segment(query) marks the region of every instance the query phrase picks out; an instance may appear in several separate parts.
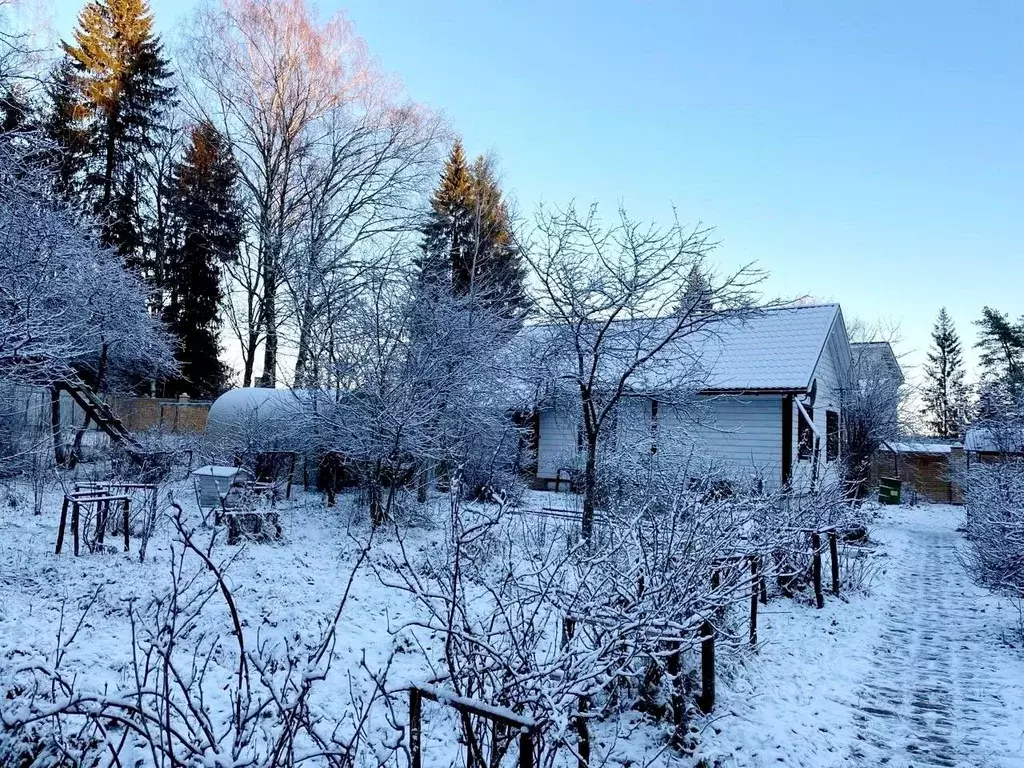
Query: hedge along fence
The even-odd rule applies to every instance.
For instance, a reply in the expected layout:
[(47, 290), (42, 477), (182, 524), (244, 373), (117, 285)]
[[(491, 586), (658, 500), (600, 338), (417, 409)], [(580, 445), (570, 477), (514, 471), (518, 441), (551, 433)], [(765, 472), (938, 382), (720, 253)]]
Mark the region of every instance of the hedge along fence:
[[(716, 559), (709, 577), (706, 611), (684, 635), (667, 636), (665, 640), (665, 669), (670, 687), (669, 702), (673, 726), (671, 741), (677, 748), (684, 745), (688, 723), (686, 713), (689, 705), (684, 679), (683, 653), (696, 642), (700, 650), (700, 689), (695, 702), (701, 714), (712, 714), (716, 701), (716, 643), (719, 625), (729, 605), (739, 603), (738, 595), (748, 607), (746, 637), (750, 647), (756, 649), (758, 642), (758, 609), (770, 600), (762, 554), (737, 554)], [(484, 725), (468, 730), (476, 734), (466, 746), (466, 766), (497, 766), (513, 742), (518, 745), (518, 768), (536, 768), (537, 723), (530, 717), (507, 708), (468, 698), (428, 685), (414, 685), (409, 688), (409, 743), (411, 768), (423, 768), (422, 709), (424, 699), (455, 709), (463, 719), (477, 718)], [(832, 526), (819, 529), (802, 529), (797, 532), (807, 537), (815, 604), (820, 609), (824, 606), (823, 554), (828, 551), (830, 557), (831, 593), (837, 597), (840, 593), (839, 528)], [(580, 695), (571, 720), (576, 736), (575, 752), (579, 768), (589, 768), (592, 756), (592, 741), (590, 733), (591, 703), (588, 697)], [(586, 617), (569, 615), (562, 619), (562, 647), (566, 649), (580, 626), (588, 621)]]

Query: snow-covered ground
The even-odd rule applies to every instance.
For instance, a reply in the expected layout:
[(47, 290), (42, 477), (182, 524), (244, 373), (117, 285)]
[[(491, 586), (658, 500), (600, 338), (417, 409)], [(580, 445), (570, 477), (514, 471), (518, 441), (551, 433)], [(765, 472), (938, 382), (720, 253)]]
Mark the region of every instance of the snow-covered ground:
[(821, 612), (789, 601), (773, 601), (763, 613), (763, 645), (726, 686), (715, 718), (705, 726), (703, 753), (711, 765), (717, 758), (722, 766), (978, 766), (1008, 768), (1024, 765), (1024, 654), (1015, 635), (1020, 616), (1012, 603), (974, 586), (958, 561), (960, 508), (939, 505), (889, 509), (871, 533), (883, 549), (868, 593), (845, 600), (829, 599)]
[[(699, 755), (684, 759), (658, 742), (665, 728), (644, 726), (641, 715), (624, 716), (611, 766), (693, 765), (702, 758), (707, 766), (989, 766), (1024, 766), (1024, 651), (1012, 645), (1018, 615), (1009, 601), (991, 596), (971, 583), (957, 560), (959, 509), (940, 506), (889, 509), (871, 531), (876, 547), (863, 576), (869, 588), (840, 600), (829, 596), (821, 612), (803, 602), (775, 599), (761, 610), (758, 652), (725, 659), (716, 713), (702, 721)], [(82, 687), (119, 686), (130, 671), (131, 645), (125, 600), (145, 601), (163, 592), (169, 582), (170, 528), (164, 527), (152, 543), (146, 564), (120, 554), (53, 555), (60, 496), (52, 493), (40, 518), (23, 507), (0, 507), (0, 661), (5, 666), (29, 656), (52, 657), (64, 610), (64, 636), (93, 595), (99, 595), (62, 665), (75, 671)], [(236, 553), (227, 575), (249, 631), (270, 642), (315, 642), (343, 592), (365, 532), (346, 526), (346, 513), (327, 509), (312, 495), (305, 502), (281, 508), (286, 543), (219, 549), (221, 558)], [(348, 702), (351, 671), (358, 680), (360, 660), (375, 669), (397, 648), (410, 649), (397, 630), (418, 610), (408, 593), (384, 587), (370, 566), (354, 581), (350, 600), (340, 624), (333, 671), (316, 698), (330, 712), (329, 701)], [(458, 749), (436, 706), (423, 711), (427, 765), (449, 765)], [(396, 688), (409, 679), (423, 679), (426, 669), (419, 653), (397, 653), (390, 678)], [(413, 529), (406, 543), (410, 549), (426, 553), (437, 533), (428, 526)], [(231, 632), (227, 612), (211, 610), (202, 631), (212, 634)], [(530, 494), (530, 506), (563, 508), (567, 496)], [(381, 566), (396, 544), (385, 537), (375, 542), (371, 560)], [(177, 498), (194, 506), (188, 481), (175, 487)], [(212, 694), (210, 706), (227, 706)]]

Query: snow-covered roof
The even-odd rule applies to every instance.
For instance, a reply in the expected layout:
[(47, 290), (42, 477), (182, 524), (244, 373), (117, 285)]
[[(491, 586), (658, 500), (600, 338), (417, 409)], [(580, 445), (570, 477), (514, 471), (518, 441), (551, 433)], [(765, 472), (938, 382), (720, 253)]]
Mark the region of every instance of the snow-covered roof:
[(899, 442), (887, 442), (883, 444), (883, 450), (887, 450), (900, 453), (935, 454), (935, 455), (950, 454), (954, 447), (959, 447), (959, 443), (939, 443), (923, 441), (903, 441)]
[(306, 390), (292, 390), (268, 388), (239, 388), (226, 392), (216, 399), (210, 407), (204, 432), (207, 438), (226, 444), (234, 444), (238, 446), (258, 446), (262, 449), (274, 449), (297, 450), (308, 442), (308, 423), (309, 407), (313, 400), (314, 394)]
[(904, 376), (898, 360), (889, 342), (882, 341), (850, 343), (850, 347), (856, 367), (862, 372), (862, 377), (871, 380), (876, 380), (889, 376), (903, 383)]
[[(710, 392), (805, 391), (810, 387), (818, 362), (826, 352), (830, 334), (837, 323), (842, 329), (842, 344), (846, 344), (841, 311), (838, 304), (802, 305), (761, 310), (715, 320), (697, 332), (688, 334), (666, 348), (661, 355), (633, 379), (638, 387), (655, 389), (671, 380), (689, 382), (699, 391)], [(649, 348), (653, 339), (659, 339), (658, 325), (675, 322), (669, 319), (621, 321), (604, 330), (602, 349), (609, 375), (614, 376), (616, 353), (624, 360), (633, 359), (637, 349)], [(549, 326), (533, 326), (523, 329), (533, 343), (547, 346), (556, 345), (566, 351), (566, 375), (571, 376), (571, 346), (575, 341), (566, 329)], [(592, 351), (596, 339), (580, 338), (581, 343)]]
[(1010, 427), (1000, 428), (975, 426), (967, 429), (964, 442), (965, 451), (975, 452), (1024, 454), (1024, 429)]
[(718, 324), (702, 339), (696, 349), (707, 373), (704, 388), (708, 390), (802, 390), (808, 388), (819, 360), (824, 353), (830, 332), (837, 319), (841, 321), (839, 304), (797, 306), (766, 310), (738, 321), (724, 321)]

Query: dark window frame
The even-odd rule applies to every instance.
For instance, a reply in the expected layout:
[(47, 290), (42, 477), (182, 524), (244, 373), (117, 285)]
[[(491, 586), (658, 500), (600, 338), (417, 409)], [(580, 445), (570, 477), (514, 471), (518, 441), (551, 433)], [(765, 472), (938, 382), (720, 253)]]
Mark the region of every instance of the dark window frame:
[[(798, 419), (797, 440), (797, 457), (798, 461), (812, 461), (814, 453), (814, 431), (810, 421), (808, 421), (808, 416), (813, 422), (814, 414), (813, 407), (804, 405), (802, 408), (797, 408)], [(806, 418), (803, 411), (806, 411)]]
[(826, 410), (826, 462), (832, 462), (838, 460), (840, 452), (840, 421), (838, 411)]

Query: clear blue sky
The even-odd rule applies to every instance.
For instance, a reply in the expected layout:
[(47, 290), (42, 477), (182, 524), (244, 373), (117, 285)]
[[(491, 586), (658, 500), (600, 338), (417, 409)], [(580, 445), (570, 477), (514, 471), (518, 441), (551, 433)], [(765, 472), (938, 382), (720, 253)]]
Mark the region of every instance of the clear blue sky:
[[(949, 307), (973, 362), (974, 321), (985, 303), (1019, 315), (1024, 276), (1024, 2), (953, 4), (939, 2), (767, 3), (600, 2), (357, 0), (317, 0), (323, 16), (343, 7), (385, 69), (401, 77), (414, 97), (442, 110), (472, 153), (493, 151), (499, 156), (505, 186), (527, 211), (538, 202), (600, 201), (610, 213), (620, 203), (642, 218), (667, 220), (675, 204), (683, 219), (715, 226), (723, 264), (753, 260), (773, 274), (765, 289), (772, 295), (807, 295), (841, 303), (847, 318), (900, 320), (910, 364), (921, 361), (938, 307)], [(152, 0), (159, 28), (168, 33), (194, 0)], [(80, 2), (58, 0), (57, 32), (69, 33)]]

